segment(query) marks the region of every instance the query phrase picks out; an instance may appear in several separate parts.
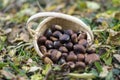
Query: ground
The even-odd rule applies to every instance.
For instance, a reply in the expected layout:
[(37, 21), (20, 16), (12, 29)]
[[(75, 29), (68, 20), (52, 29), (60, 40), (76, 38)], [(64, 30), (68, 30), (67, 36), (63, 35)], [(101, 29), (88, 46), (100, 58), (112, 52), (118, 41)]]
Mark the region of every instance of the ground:
[[(93, 80), (120, 80), (120, 27), (120, 0), (0, 0), (0, 80), (53, 80), (81, 80), (80, 78), (84, 76), (87, 77), (85, 73), (87, 73), (90, 75), (95, 76)], [(83, 73), (78, 73), (74, 72), (70, 73), (64, 72), (60, 72), (60, 67), (61, 66), (57, 65), (52, 66), (48, 64), (44, 64), (43, 62), (36, 52), (33, 46), (32, 42), (33, 38), (29, 33), (27, 29), (26, 23), (29, 17), (36, 13), (41, 12), (46, 12), (44, 11), (49, 11), (60, 12), (74, 16), (82, 20), (89, 26), (90, 26), (94, 34), (94, 42), (92, 46), (93, 47), (94, 47), (100, 56), (100, 61), (93, 64), (87, 67)], [(40, 19), (34, 21), (34, 28), (37, 28), (36, 27), (42, 19)], [(93, 77), (92, 78), (88, 78), (88, 80), (90, 79), (91, 80)], [(56, 74), (57, 72), (57, 75), (53, 75)], [(51, 71), (51, 76), (50, 74)]]

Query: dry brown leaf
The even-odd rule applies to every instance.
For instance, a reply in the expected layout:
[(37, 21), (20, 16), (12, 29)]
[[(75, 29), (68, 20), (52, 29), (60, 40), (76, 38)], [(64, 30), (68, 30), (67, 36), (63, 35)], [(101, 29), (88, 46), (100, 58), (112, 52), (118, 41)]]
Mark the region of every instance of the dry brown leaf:
[[(11, 43), (13, 43), (17, 41), (21, 41), (28, 42), (29, 40), (29, 35), (27, 31), (26, 31), (24, 27), (15, 26), (11, 29), (13, 30), (9, 33), (11, 34), (8, 34), (8, 41)], [(23, 26), (22, 24), (21, 26)]]
[(3, 75), (8, 79), (14, 79), (15, 77), (15, 75), (11, 73), (4, 70), (2, 70), (0, 71), (2, 75)]
[(19, 36), (17, 36), (20, 31), (20, 29), (19, 28), (15, 26), (12, 30), (10, 34), (8, 36), (8, 40), (11, 44), (13, 40), (18, 37)]
[(115, 54), (113, 55), (116, 60), (120, 63), (120, 54)]
[(20, 39), (24, 41), (24, 42), (28, 42), (29, 40), (29, 35), (26, 33), (20, 33)]
[(120, 11), (114, 13), (114, 17), (119, 20), (120, 20)]
[(70, 7), (67, 13), (67, 14), (71, 14), (69, 15), (73, 14), (77, 6), (75, 3), (74, 5)]
[(18, 76), (16, 80), (28, 80), (24, 77)]
[(107, 44), (116, 45), (118, 45), (119, 47), (120, 43), (120, 32), (116, 32), (112, 30), (113, 31), (109, 31), (109, 36), (107, 40)]

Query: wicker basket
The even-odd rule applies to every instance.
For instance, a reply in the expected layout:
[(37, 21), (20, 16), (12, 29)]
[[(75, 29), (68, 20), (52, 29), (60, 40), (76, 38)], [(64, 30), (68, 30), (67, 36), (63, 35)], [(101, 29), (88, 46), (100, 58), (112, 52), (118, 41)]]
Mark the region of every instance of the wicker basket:
[[(53, 12), (41, 12), (39, 13), (38, 13), (30, 17), (27, 22), (27, 26), (30, 33), (33, 37), (33, 41), (34, 47), (39, 56), (42, 57), (44, 56), (39, 49), (37, 42), (37, 40), (41, 34), (42, 36), (43, 34), (47, 28), (54, 24), (55, 24), (59, 25), (63, 27), (63, 29), (71, 29), (75, 31), (78, 31), (79, 30), (84, 32), (87, 33), (87, 40), (90, 46), (92, 44), (94, 37), (92, 32), (89, 26), (87, 26), (84, 22), (77, 18), (66, 14)], [(32, 30), (30, 24), (29, 26), (30, 21), (36, 18), (40, 18), (43, 17), (48, 17), (41, 22), (40, 23), (37, 28), (36, 30)], [(49, 61), (48, 62), (49, 64)]]

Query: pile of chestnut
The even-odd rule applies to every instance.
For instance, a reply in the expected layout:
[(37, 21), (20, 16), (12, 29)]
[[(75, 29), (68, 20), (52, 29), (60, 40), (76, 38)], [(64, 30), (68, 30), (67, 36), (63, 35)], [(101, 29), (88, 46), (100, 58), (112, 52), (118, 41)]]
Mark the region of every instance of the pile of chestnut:
[(85, 32), (79, 31), (74, 31), (70, 29), (64, 30), (63, 30), (61, 26), (57, 25), (53, 25), (45, 31), (43, 35), (39, 37), (37, 43), (38, 41), (39, 48), (42, 53), (45, 56), (43, 57), (47, 57), (52, 60), (54, 64), (58, 64), (62, 65), (64, 64), (68, 64), (70, 68), (85, 68), (86, 66), (87, 65), (99, 60), (99, 56), (97, 55), (95, 50), (91, 49), (88, 49), (87, 34)]

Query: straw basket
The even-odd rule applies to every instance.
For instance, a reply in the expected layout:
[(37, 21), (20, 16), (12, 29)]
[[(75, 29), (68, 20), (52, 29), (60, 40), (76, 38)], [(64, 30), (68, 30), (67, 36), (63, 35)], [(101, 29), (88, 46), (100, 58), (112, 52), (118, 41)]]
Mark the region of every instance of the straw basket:
[[(38, 13), (30, 17), (27, 22), (27, 26), (30, 33), (33, 37), (33, 41), (34, 47), (39, 56), (42, 57), (44, 56), (41, 51), (40, 52), (37, 42), (37, 38), (38, 40), (39, 36), (43, 35), (43, 34), (47, 28), (54, 24), (60, 25), (63, 29), (71, 29), (75, 31), (78, 31), (79, 30), (84, 32), (87, 33), (87, 41), (89, 45), (91, 45), (93, 41), (94, 37), (92, 32), (89, 26), (87, 26), (84, 22), (77, 18), (66, 14), (54, 12), (42, 12)], [(42, 21), (41, 21), (36, 30), (31, 29), (31, 26), (29, 24), (31, 20), (38, 18), (42, 18), (43, 17), (48, 17), (46, 18)], [(50, 61), (46, 62), (47, 63), (52, 63), (49, 58), (45, 58)]]

